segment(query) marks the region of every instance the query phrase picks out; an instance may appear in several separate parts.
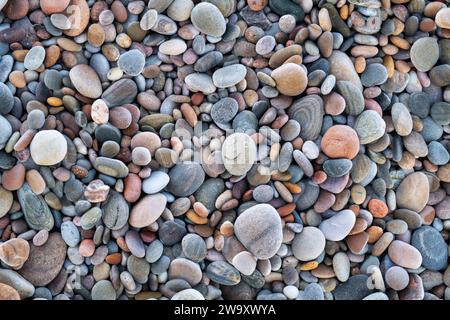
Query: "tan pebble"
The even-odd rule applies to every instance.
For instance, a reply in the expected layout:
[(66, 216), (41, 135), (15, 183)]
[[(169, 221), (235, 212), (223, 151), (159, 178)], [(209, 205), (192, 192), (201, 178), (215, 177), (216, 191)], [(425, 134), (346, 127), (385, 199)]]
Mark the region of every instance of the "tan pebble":
[(26, 180), (27, 182), (30, 186), (32, 190), (35, 194), (42, 194), (45, 190), (46, 185), (45, 181), (41, 175), (37, 170), (33, 169), (29, 170), (26, 174)]
[(30, 249), (29, 243), (25, 240), (20, 238), (15, 238), (7, 241), (1, 244), (0, 245), (0, 259), (5, 263), (12, 268), (17, 270), (21, 268), (28, 258), (29, 257)]
[(2, 283), (0, 283), (0, 301), (13, 300), (21, 300), (18, 291), (12, 287), (6, 284)]
[(366, 61), (364, 57), (362, 56), (358, 56), (355, 60), (355, 68), (356, 72), (360, 74), (363, 73), (366, 67)]
[(105, 39), (105, 33), (104, 29), (102, 25), (95, 23), (97, 24), (93, 24), (88, 28), (88, 32), (87, 36), (89, 44), (90, 44), (95, 47), (99, 47), (104, 43)]
[(26, 80), (23, 72), (18, 70), (11, 72), (9, 75), (9, 81), (17, 88), (23, 88), (27, 85)]

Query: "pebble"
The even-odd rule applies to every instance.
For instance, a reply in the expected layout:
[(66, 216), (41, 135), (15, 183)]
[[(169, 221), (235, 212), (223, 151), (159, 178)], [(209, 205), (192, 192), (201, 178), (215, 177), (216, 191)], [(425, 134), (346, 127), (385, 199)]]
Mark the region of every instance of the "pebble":
[(21, 269), (24, 264), (28, 258), (30, 251), (30, 247), (27, 241), (23, 239), (18, 238), (14, 238), (4, 242), (0, 246), (0, 260), (12, 268), (16, 270)]
[[(244, 79), (247, 73), (247, 69), (241, 64), (234, 64), (218, 69), (213, 73), (212, 78), (214, 86), (218, 88), (226, 88), (231, 87), (237, 84)], [(203, 4), (208, 4), (206, 3), (200, 3)]]
[(136, 76), (140, 74), (144, 68), (145, 64), (145, 57), (141, 51), (137, 49), (133, 49), (123, 54), (121, 54), (117, 63), (119, 68), (126, 74), (132, 76)]
[(236, 236), (247, 249), (258, 259), (268, 259), (275, 255), (281, 245), (282, 237), (281, 220), (276, 210), (271, 205), (265, 204), (258, 204), (246, 210), (239, 215), (234, 224), (234, 231)]
[(18, 273), (12, 270), (5, 269), (1, 268), (0, 271), (0, 283), (1, 283), (15, 289), (18, 293), (21, 299), (29, 298), (33, 296), (35, 292), (35, 287), (28, 280), (23, 277)]
[(195, 234), (188, 234), (183, 237), (181, 244), (183, 253), (187, 258), (195, 262), (200, 262), (206, 257), (207, 253), (207, 249), (205, 241), (199, 236)]
[[(264, 203), (270, 202), (273, 198), (274, 194), (274, 192), (271, 186), (267, 185), (261, 185), (256, 187), (253, 191), (253, 197), (257, 202)], [(12, 203), (12, 198), (11, 201)]]
[(346, 237), (350, 232), (354, 225), (356, 220), (355, 215), (351, 210), (344, 210), (337, 213), (331, 217), (325, 220), (320, 223), (319, 228), (322, 232), (327, 240), (334, 241), (340, 241)]
[(355, 158), (359, 151), (359, 142), (357, 132), (350, 127), (342, 125), (335, 125), (328, 129), (324, 135), (321, 142), (321, 149), (328, 157), (333, 158), (346, 158), (351, 159)]
[(356, 120), (354, 128), (358, 135), (361, 144), (368, 144), (375, 141), (379, 139), (385, 134), (386, 124), (377, 112), (372, 110), (366, 110), (359, 115)]
[(418, 71), (425, 72), (430, 70), (437, 62), (439, 58), (439, 46), (436, 39), (431, 37), (423, 37), (414, 42), (410, 50), (411, 61), (414, 66)]
[[(194, 193), (203, 183), (205, 178), (205, 174), (202, 168), (198, 163), (192, 162), (187, 161), (176, 165), (170, 170), (169, 175), (170, 181), (166, 188), (170, 192), (175, 195), (179, 197), (188, 196)], [(179, 181), (183, 181), (183, 184), (178, 183)]]
[(257, 263), (257, 259), (250, 253), (247, 251), (242, 251), (235, 256), (232, 261), (232, 265), (242, 274), (245, 275), (251, 275), (255, 271)]
[(230, 286), (238, 284), (241, 280), (241, 276), (238, 270), (228, 263), (224, 261), (214, 261), (208, 265), (206, 270), (206, 274), (210, 280), (223, 285)]
[(434, 227), (424, 226), (413, 232), (411, 240), (411, 245), (415, 247), (420, 253), (422, 257), (422, 266), (430, 270), (441, 270), (447, 267), (448, 261), (448, 247), (438, 231)]
[(428, 144), (428, 154), (427, 156), (430, 161), (431, 162), (436, 165), (444, 165), (448, 163), (450, 159), (449, 153), (448, 152), (442, 144), (436, 141), (433, 141)]
[(304, 227), (302, 232), (296, 235), (292, 243), (292, 249), (294, 256), (298, 259), (302, 261), (308, 261), (316, 259), (323, 251), (325, 247), (325, 239), (324, 235), (318, 228), (312, 227)]
[(152, 172), (150, 177), (144, 180), (142, 184), (142, 189), (145, 193), (150, 194), (154, 194), (159, 192), (165, 188), (169, 182), (170, 180), (169, 176), (165, 173), (161, 171), (154, 171), (156, 172)]
[(24, 61), (24, 67), (29, 70), (35, 70), (39, 68), (42, 64), (44, 61), (46, 53), (45, 49), (41, 46), (36, 46), (32, 48), (31, 48), (26, 55)]
[(44, 200), (42, 196), (34, 194), (29, 186), (26, 182), (17, 192), (17, 196), (22, 210), (27, 223), (30, 227), (36, 230), (46, 229), (48, 231), (52, 230), (54, 225), (54, 219), (50, 210), (47, 204)]
[(91, 294), (92, 296), (92, 300), (116, 300), (116, 292), (111, 282), (107, 280), (99, 280), (92, 288)]
[(306, 74), (303, 68), (296, 64), (292, 63), (286, 63), (272, 71), (271, 76), (275, 81), (277, 90), (281, 93), (288, 96), (296, 96), (302, 93), (306, 88), (308, 81)]
[(377, 63), (372, 63), (374, 64), (369, 64), (361, 75), (361, 81), (364, 87), (370, 87), (383, 84), (387, 79), (388, 75), (386, 67), (381, 64)]
[[(148, 195), (143, 198), (135, 205), (131, 211), (130, 216), (129, 222), (131, 226), (138, 228), (142, 228), (150, 225), (158, 219), (164, 211), (167, 201), (163, 194), (158, 193), (156, 194)], [(152, 210), (148, 210), (148, 208), (152, 208)]]
[(222, 14), (218, 8), (214, 5), (208, 2), (206, 2), (197, 4), (192, 10), (191, 13), (191, 21), (195, 28), (209, 36), (216, 37), (221, 37), (225, 33), (226, 27), (226, 23), (224, 18)]
[(428, 180), (424, 174), (420, 172), (415, 172), (405, 177), (402, 181), (398, 187), (396, 191), (396, 200), (398, 208), (403, 208), (419, 212), (424, 208), (428, 201), (429, 197), (429, 185)]
[(70, 221), (66, 221), (61, 224), (61, 235), (65, 243), (70, 247), (74, 247), (78, 245), (81, 239), (80, 234), (77, 228), (74, 223)]
[(21, 300), (20, 297), (19, 292), (18, 294), (17, 290), (12, 287), (2, 283), (0, 283), (0, 300)]
[(392, 106), (391, 111), (392, 119), (395, 130), (399, 136), (408, 136), (411, 132), (413, 128), (413, 121), (408, 109), (404, 104), (400, 103), (396, 103)]
[(66, 139), (64, 137), (61, 133), (55, 130), (42, 130), (36, 134), (31, 142), (30, 147), (30, 153), (33, 160), (37, 165), (49, 166), (54, 165), (62, 161), (66, 157), (68, 150)]
[[(14, 103), (14, 98), (10, 90), (4, 83), (0, 83), (0, 114), (3, 115), (7, 114), (12, 110)], [(1, 138), (0, 143), (2, 140), (6, 140), (5, 135), (6, 137), (8, 130), (6, 129), (1, 130), (4, 132), (0, 137)], [(6, 121), (3, 117), (1, 118), (0, 119), (1, 123), (5, 122)], [(3, 144), (2, 142), (0, 145)], [(5, 126), (7, 126), (6, 123)]]
[(63, 265), (66, 255), (66, 245), (59, 233), (50, 233), (48, 240), (43, 246), (37, 246), (31, 245), (29, 257), (23, 266), (19, 271), (20, 275), (23, 277), (35, 286), (45, 286), (57, 277)]
[(420, 252), (414, 247), (402, 241), (398, 240), (394, 240), (389, 246), (388, 253), (391, 260), (398, 265), (402, 267), (412, 269), (416, 269), (420, 267), (422, 263), (422, 257)]
[(256, 145), (252, 139), (248, 135), (244, 133), (234, 133), (227, 137), (224, 142), (222, 146), (222, 157), (223, 163), (227, 171), (234, 175), (238, 176), (246, 174), (251, 168), (256, 159)]
[(93, 68), (87, 65), (83, 64), (79, 64), (72, 68), (69, 73), (70, 79), (76, 90), (81, 94), (89, 98), (93, 98), (94, 99), (99, 98), (102, 94), (102, 89), (100, 80), (97, 74)]
[(367, 285), (368, 276), (363, 274), (355, 275), (349, 278), (348, 281), (337, 286), (334, 292), (334, 296), (335, 300), (361, 300), (367, 296), (372, 293), (373, 290), (369, 289)]
[(172, 296), (171, 300), (205, 300), (205, 299), (202, 294), (198, 291), (194, 289), (185, 289), (178, 292)]

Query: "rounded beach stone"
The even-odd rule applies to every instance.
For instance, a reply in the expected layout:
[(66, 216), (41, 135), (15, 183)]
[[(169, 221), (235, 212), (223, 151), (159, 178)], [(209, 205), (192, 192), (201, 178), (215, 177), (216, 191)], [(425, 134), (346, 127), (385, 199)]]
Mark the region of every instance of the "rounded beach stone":
[(207, 247), (205, 241), (199, 235), (193, 234), (188, 234), (183, 237), (181, 244), (183, 253), (187, 258), (195, 262), (200, 262), (206, 257), (207, 253)]
[(327, 240), (334, 241), (340, 241), (344, 239), (348, 235), (352, 229), (355, 223), (356, 219), (355, 214), (350, 210), (344, 210), (337, 213), (328, 219), (324, 220), (320, 223), (319, 228), (322, 232)]
[(234, 231), (236, 236), (245, 247), (258, 259), (268, 259), (275, 255), (281, 245), (282, 239), (281, 219), (278, 213), (271, 205), (265, 204), (258, 204), (244, 211), (239, 215), (234, 224)]
[(45, 49), (41, 46), (36, 46), (30, 49), (25, 57), (24, 63), (24, 67), (29, 70), (35, 70), (39, 68), (42, 64), (44, 61), (46, 53)]
[(172, 39), (162, 43), (159, 47), (159, 52), (160, 52), (167, 55), (179, 55), (185, 52), (187, 48), (187, 46), (185, 42), (180, 39)]
[(428, 180), (425, 174), (419, 172), (415, 172), (405, 177), (402, 181), (398, 187), (396, 191), (396, 200), (398, 208), (403, 208), (412, 210), (416, 212), (421, 212), (427, 203), (429, 198), (430, 189)]
[[(214, 72), (212, 76), (213, 84), (218, 88), (226, 88), (231, 87), (237, 84), (244, 79), (247, 73), (247, 70), (245, 66), (241, 64), (234, 64), (218, 69)], [(205, 2), (200, 4), (206, 4)]]
[(325, 237), (321, 231), (317, 228), (313, 227), (304, 227), (302, 232), (296, 235), (292, 243), (292, 249), (294, 256), (298, 259), (302, 261), (308, 261), (316, 259), (323, 251), (325, 247)]
[(357, 118), (355, 123), (354, 128), (358, 135), (361, 144), (368, 144), (379, 139), (385, 134), (386, 124), (379, 114), (373, 110), (366, 110), (360, 114)]
[(210, 280), (223, 285), (228, 286), (232, 286), (238, 284), (241, 280), (241, 276), (238, 270), (230, 264), (225, 261), (214, 261), (208, 265), (206, 270), (206, 274)]
[(36, 134), (31, 142), (30, 147), (30, 153), (33, 160), (37, 165), (49, 166), (54, 165), (62, 161), (66, 156), (68, 149), (67, 142), (65, 138), (59, 131), (53, 130), (42, 130)]
[(361, 75), (361, 80), (362, 84), (366, 87), (370, 87), (383, 84), (387, 79), (388, 77), (387, 69), (384, 65), (377, 63), (371, 63), (373, 64), (369, 64)]
[(438, 11), (435, 17), (435, 22), (438, 27), (446, 29), (450, 29), (450, 17), (449, 19), (450, 12), (450, 8), (446, 7), (444, 7)]
[[(0, 82), (0, 115), (4, 115), (9, 113), (12, 109), (14, 105), (14, 98), (9, 88), (4, 83)], [(2, 139), (2, 134), (0, 130), (0, 145), (1, 147)], [(2, 117), (0, 120), (0, 124), (2, 124), (7, 120), (1, 121), (1, 119), (5, 119)], [(5, 133), (4, 134), (6, 137), (6, 133), (9, 130), (3, 129)]]
[(145, 193), (149, 194), (153, 194), (158, 192), (162, 190), (166, 187), (170, 180), (169, 176), (164, 172), (160, 171), (156, 171), (152, 172), (150, 177), (144, 180), (142, 184), (142, 189)]
[(411, 61), (415, 68), (419, 71), (425, 72), (431, 70), (432, 68), (437, 62), (439, 58), (439, 47), (438, 43), (436, 39), (432, 37), (424, 37), (414, 41), (414, 42), (410, 50)]
[(54, 232), (49, 235), (48, 241), (44, 245), (40, 246), (31, 245), (29, 257), (23, 266), (19, 271), (21, 275), (35, 286), (45, 286), (57, 277), (63, 265), (66, 255), (66, 245), (59, 233)]
[(255, 142), (248, 135), (244, 133), (234, 133), (226, 138), (222, 146), (222, 158), (225, 168), (232, 174), (238, 176), (246, 174), (251, 168), (256, 159), (256, 153), (257, 151)]
[(222, 14), (218, 8), (214, 5), (207, 2), (203, 2), (198, 4), (192, 9), (191, 14), (191, 21), (195, 28), (209, 36), (217, 37), (221, 37), (225, 33), (226, 27), (226, 23), (224, 18)]
[(440, 143), (436, 141), (433, 141), (429, 143), (428, 148), (428, 158), (433, 164), (438, 165), (444, 165), (448, 163), (450, 159), (450, 157), (449, 153), (445, 147)]
[(412, 269), (416, 269), (420, 267), (422, 263), (422, 257), (419, 251), (414, 247), (405, 242), (398, 240), (394, 240), (390, 245), (388, 249), (388, 254), (390, 259), (396, 264), (402, 267)]
[(449, 253), (448, 246), (445, 241), (442, 237), (438, 230), (432, 227), (428, 226), (424, 226), (414, 231), (411, 240), (411, 245), (415, 247), (420, 253), (422, 257), (422, 266), (430, 270), (442, 270), (448, 266), (448, 259)]
[(86, 97), (95, 99), (102, 95), (102, 88), (100, 80), (95, 70), (91, 67), (87, 65), (83, 64), (79, 64), (72, 68), (69, 73), (70, 79), (72, 83), (78, 92)]
[(205, 299), (202, 294), (198, 291), (194, 289), (185, 289), (178, 292), (172, 296), (171, 300), (205, 300)]
[(408, 109), (403, 103), (396, 103), (392, 106), (391, 111), (392, 120), (395, 130), (399, 136), (406, 136), (410, 134), (412, 130), (413, 126), (413, 121)]
[(409, 277), (408, 273), (404, 268), (397, 266), (393, 266), (388, 269), (385, 274), (385, 280), (388, 286), (397, 291), (403, 290), (408, 285), (409, 281)]
[(16, 270), (21, 269), (24, 264), (28, 258), (30, 251), (30, 247), (29, 243), (25, 240), (20, 238), (14, 238), (0, 244), (0, 260), (4, 262), (7, 265)]
[(12, 207), (14, 199), (13, 194), (11, 191), (7, 190), (1, 186), (0, 187), (0, 218), (6, 215)]
[[(201, 165), (195, 162), (185, 161), (187, 162), (180, 163), (176, 165), (170, 170), (169, 175), (170, 181), (166, 188), (166, 190), (178, 197), (188, 196), (194, 193), (203, 183), (205, 179), (205, 173), (202, 168)], [(178, 182), (183, 181), (183, 184)]]
[(116, 300), (116, 292), (114, 288), (112, 283), (108, 280), (100, 280), (93, 286), (91, 292), (92, 300)]
[(175, 258), (170, 264), (169, 271), (168, 271), (170, 279), (182, 279), (187, 281), (191, 286), (195, 286), (201, 281), (202, 277), (202, 272), (199, 265), (194, 262), (184, 258)]
[[(135, 204), (131, 211), (129, 221), (130, 225), (136, 228), (142, 228), (150, 225), (154, 222), (160, 217), (166, 206), (167, 201), (165, 196), (161, 194), (155, 194), (146, 196), (140, 200), (137, 204)], [(149, 210), (150, 207), (153, 210)]]
[(304, 69), (297, 64), (291, 63), (286, 63), (272, 71), (271, 76), (275, 81), (277, 90), (281, 93), (288, 96), (296, 96), (302, 93), (305, 89), (308, 83), (308, 80)]
[(343, 125), (336, 125), (329, 128), (324, 135), (321, 141), (321, 149), (328, 157), (333, 158), (346, 158), (351, 159), (355, 158), (359, 151), (359, 142), (357, 133), (351, 127)]
[(251, 275), (255, 271), (257, 263), (257, 259), (249, 252), (247, 251), (244, 251), (240, 252), (234, 257), (232, 261), (232, 265), (244, 275)]
[(10, 300), (21, 300), (20, 296), (17, 290), (10, 286), (2, 283), (0, 283), (0, 300), (5, 300), (3, 301)]
[(141, 51), (137, 49), (132, 50), (128, 51), (123, 54), (121, 54), (117, 63), (119, 68), (124, 71), (125, 74), (132, 76), (136, 76), (140, 74), (144, 68), (145, 64), (145, 56)]

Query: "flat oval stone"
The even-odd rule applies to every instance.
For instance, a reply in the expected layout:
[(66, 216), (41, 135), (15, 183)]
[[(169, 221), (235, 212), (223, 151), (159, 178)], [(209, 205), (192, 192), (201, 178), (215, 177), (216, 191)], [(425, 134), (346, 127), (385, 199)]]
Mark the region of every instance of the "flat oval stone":
[(361, 144), (367, 144), (377, 140), (383, 136), (385, 132), (386, 126), (385, 122), (377, 112), (372, 110), (366, 110), (360, 114), (357, 118), (355, 123), (354, 128), (358, 135)]
[(19, 294), (21, 299), (29, 298), (35, 293), (35, 289), (32, 283), (31, 283), (20, 275), (20, 274), (12, 270), (6, 269), (0, 269), (0, 283), (7, 285), (15, 289)]
[(133, 80), (129, 79), (120, 79), (114, 83), (104, 91), (101, 97), (111, 109), (111, 107), (119, 106), (133, 102), (137, 95), (137, 85)]
[(223, 163), (226, 169), (232, 174), (238, 176), (246, 174), (251, 168), (256, 159), (256, 151), (257, 153), (256, 145), (252, 139), (247, 134), (243, 133), (234, 133), (226, 138), (222, 146), (222, 157)]
[(80, 64), (75, 66), (71, 69), (69, 73), (70, 79), (72, 83), (78, 92), (86, 97), (96, 99), (102, 95), (102, 88), (100, 80), (97, 74), (93, 68), (84, 64)]
[(198, 291), (194, 289), (185, 289), (178, 292), (174, 295), (172, 296), (171, 300), (205, 300), (205, 299), (202, 294)]
[(244, 275), (248, 276), (252, 275), (256, 268), (257, 264), (257, 260), (252, 254), (247, 251), (242, 251), (235, 256), (232, 261), (232, 265), (241, 273)]
[(112, 159), (104, 157), (97, 157), (94, 162), (93, 165), (96, 170), (104, 174), (114, 177), (119, 178), (123, 178), (127, 176), (129, 172), (127, 166), (121, 161), (116, 159)]
[(166, 246), (171, 246), (175, 244), (180, 242), (187, 232), (184, 223), (180, 220), (169, 221), (164, 222), (160, 228), (158, 233), (160, 241)]
[(159, 52), (160, 52), (167, 55), (179, 55), (183, 53), (187, 50), (187, 46), (185, 42), (180, 39), (171, 39), (171, 40), (163, 42), (159, 47)]
[(424, 226), (414, 231), (412, 235), (411, 241), (411, 245), (415, 247), (420, 253), (422, 257), (422, 266), (430, 270), (441, 270), (447, 267), (448, 263), (448, 257), (449, 253), (448, 247), (440, 233), (434, 228), (429, 226)]
[(425, 72), (430, 70), (437, 62), (439, 58), (439, 47), (438, 43), (436, 39), (432, 37), (425, 37), (415, 40), (410, 50), (411, 61), (415, 68), (419, 71)]
[(308, 261), (316, 259), (324, 250), (326, 241), (324, 236), (322, 232), (318, 228), (312, 227), (304, 227), (301, 233), (297, 233), (292, 243), (292, 252), (296, 258), (302, 261)]
[(44, 61), (46, 53), (45, 49), (41, 46), (35, 46), (30, 49), (25, 57), (24, 62), (24, 67), (29, 70), (35, 70), (39, 68), (42, 64)]
[(414, 247), (405, 242), (398, 240), (394, 240), (390, 245), (388, 249), (388, 254), (390, 259), (396, 264), (402, 267), (412, 269), (416, 269), (420, 267), (422, 263), (422, 257), (420, 252)]
[(345, 101), (346, 109), (345, 107), (346, 112), (350, 115), (354, 115), (355, 116), (360, 114), (364, 109), (364, 98), (361, 90), (355, 85), (349, 81), (337, 81), (337, 87), (340, 93)]
[(433, 164), (438, 165), (444, 165), (448, 163), (450, 159), (449, 153), (445, 147), (440, 143), (436, 141), (433, 141), (429, 143), (428, 148), (428, 158)]
[(361, 80), (362, 84), (366, 87), (370, 87), (383, 84), (386, 80), (387, 80), (388, 76), (387, 70), (385, 66), (379, 63), (371, 63), (373, 64), (369, 64), (361, 75)]
[(409, 277), (408, 273), (404, 268), (397, 266), (393, 266), (388, 269), (385, 274), (385, 280), (388, 285), (393, 289), (397, 291), (398, 291), (402, 290), (407, 287), (409, 281)]
[(92, 300), (116, 300), (116, 292), (112, 284), (109, 280), (100, 280), (93, 286), (91, 292)]
[[(200, 164), (193, 162), (187, 161), (176, 165), (171, 169), (169, 173), (170, 181), (166, 188), (170, 192), (176, 196), (181, 197), (188, 196), (194, 193), (203, 183), (205, 178), (205, 174)], [(183, 181), (183, 184), (178, 182)]]
[(441, 125), (446, 125), (450, 124), (450, 103), (444, 102), (437, 102), (432, 105), (430, 112), (430, 114), (433, 120), (437, 123)]
[(199, 235), (193, 234), (187, 234), (182, 240), (181, 244), (183, 253), (187, 258), (195, 262), (200, 262), (206, 257), (207, 253), (207, 249), (205, 241)]
[(403, 143), (406, 150), (407, 150), (415, 156), (418, 157), (424, 157), (428, 155), (428, 148), (421, 134), (414, 131), (413, 131), (407, 136), (403, 137)]
[(162, 190), (166, 187), (170, 180), (169, 176), (164, 172), (160, 171), (156, 171), (152, 172), (150, 177), (144, 180), (142, 184), (142, 189), (145, 193), (149, 194), (153, 194), (158, 192)]
[(192, 9), (191, 14), (191, 21), (195, 28), (204, 33), (210, 36), (217, 37), (221, 37), (225, 33), (226, 27), (226, 23), (224, 18), (222, 14), (218, 8), (214, 5), (207, 2), (203, 2), (198, 4)]
[(17, 290), (10, 286), (2, 283), (0, 283), (0, 300), (19, 300), (21, 299), (19, 294)]
[(30, 147), (30, 153), (33, 160), (37, 165), (48, 166), (54, 165), (62, 161), (66, 156), (68, 148), (67, 143), (65, 138), (59, 131), (53, 130), (42, 130), (36, 134), (31, 142)]
[(0, 218), (6, 215), (12, 207), (14, 199), (13, 194), (11, 191), (7, 190), (1, 186), (0, 187)]
[(33, 229), (38, 230), (45, 229), (49, 231), (53, 229), (54, 223), (54, 219), (52, 214), (47, 204), (41, 195), (34, 194), (29, 185), (26, 183), (17, 191), (17, 195), (23, 214), (24, 212), (25, 219), (29, 227)]
[(206, 274), (208, 278), (217, 283), (228, 286), (232, 286), (237, 284), (241, 281), (241, 277), (239, 271), (230, 264), (225, 261), (216, 261), (209, 264), (206, 270)]
[(350, 273), (350, 261), (346, 253), (342, 252), (338, 252), (333, 256), (333, 260), (332, 262), (333, 266), (333, 270), (338, 280), (342, 282), (346, 282), (348, 280)]
[(396, 193), (397, 207), (402, 208), (409, 209), (416, 212), (421, 212), (427, 203), (429, 198), (429, 184), (426, 175), (420, 172), (415, 172), (405, 177), (397, 188)]
[(234, 118), (238, 111), (238, 102), (234, 99), (229, 97), (225, 97), (214, 104), (211, 109), (210, 113), (211, 117), (217, 125), (221, 126), (224, 124), (226, 124)]
[(353, 164), (351, 160), (345, 159), (329, 159), (331, 160), (326, 160), (323, 164), (323, 169), (325, 172), (330, 177), (340, 177), (350, 172), (351, 169)]
[(349, 278), (348, 281), (337, 286), (334, 292), (333, 292), (335, 300), (361, 300), (366, 297), (374, 291), (369, 289), (367, 284), (368, 276), (363, 274), (359, 274)]
[(62, 238), (66, 244), (70, 247), (74, 247), (77, 246), (81, 239), (80, 234), (77, 228), (73, 222), (71, 221), (66, 221), (61, 224), (61, 234)]
[(395, 130), (399, 136), (406, 136), (410, 134), (412, 130), (413, 126), (413, 121), (408, 109), (404, 104), (400, 103), (396, 103), (392, 106), (391, 111), (392, 120)]
[(128, 204), (120, 193), (113, 191), (109, 193), (107, 200), (103, 203), (102, 208), (103, 214), (102, 219), (105, 225), (112, 230), (119, 230), (127, 223), (129, 215), (129, 208)]
[[(247, 73), (246, 67), (240, 64), (234, 64), (216, 70), (213, 74), (212, 78), (214, 85), (218, 88), (226, 88), (231, 87), (235, 85), (244, 79)], [(203, 4), (205, 3), (200, 3)]]
[[(154, 222), (160, 217), (166, 206), (167, 201), (165, 196), (161, 194), (155, 194), (146, 196), (139, 201), (131, 210), (129, 222), (131, 226), (138, 228), (142, 228), (150, 225)], [(152, 208), (152, 210), (148, 210), (148, 208)]]
[(234, 231), (236, 236), (249, 251), (259, 259), (268, 259), (275, 255), (281, 245), (282, 239), (281, 219), (276, 210), (271, 205), (265, 204), (258, 204), (244, 211), (239, 215), (234, 224)]
[(29, 281), (35, 286), (45, 286), (57, 277), (63, 265), (66, 255), (66, 245), (59, 233), (50, 233), (48, 241), (43, 245), (38, 247), (33, 245), (30, 246), (30, 254), (28, 259), (20, 270), (19, 272), (23, 277)]
[(337, 213), (331, 217), (325, 220), (320, 223), (319, 228), (322, 232), (327, 240), (334, 241), (340, 241), (344, 239), (348, 235), (352, 229), (355, 223), (356, 219), (355, 214), (350, 210), (344, 210)]
[(309, 95), (298, 100), (288, 109), (288, 114), (290, 118), (297, 121), (300, 125), (301, 129), (300, 133), (300, 137), (305, 140), (313, 140), (317, 139), (320, 133), (322, 127), (324, 112), (323, 101), (321, 97), (317, 95)]
[(216, 87), (213, 82), (212, 78), (208, 75), (203, 73), (192, 73), (187, 76), (184, 80), (186, 84), (190, 91), (195, 92), (201, 92), (205, 94), (210, 94), (216, 91)]
[[(9, 113), (12, 109), (14, 105), (14, 98), (9, 88), (4, 83), (0, 82), (0, 115), (4, 115)], [(5, 133), (2, 135), (0, 135), (0, 145), (5, 143), (4, 141), (2, 144), (2, 140), (4, 140), (4, 136), (6, 136), (7, 128), (3, 129)], [(3, 128), (3, 122), (5, 122), (5, 120), (0, 122), (1, 123)], [(2, 119), (1, 117), (0, 120)]]
[(128, 51), (123, 54), (121, 54), (117, 63), (119, 68), (124, 71), (125, 74), (132, 76), (136, 76), (140, 74), (144, 68), (145, 64), (145, 56), (141, 51), (137, 49), (132, 50)]

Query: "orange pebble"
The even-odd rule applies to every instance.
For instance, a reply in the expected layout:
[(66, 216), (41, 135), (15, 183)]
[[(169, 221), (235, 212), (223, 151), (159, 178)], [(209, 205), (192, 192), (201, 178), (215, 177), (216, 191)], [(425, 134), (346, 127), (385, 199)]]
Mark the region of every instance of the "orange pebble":
[(355, 60), (355, 71), (356, 69), (357, 73), (363, 73), (366, 67), (366, 61), (364, 57), (362, 56), (357, 56)]
[(394, 65), (394, 61), (391, 55), (386, 55), (383, 60), (383, 64), (386, 68), (388, 73), (388, 78), (391, 78), (394, 74), (395, 69)]
[(130, 251), (125, 241), (124, 237), (118, 237), (116, 241), (116, 242), (119, 247), (120, 248), (124, 251), (126, 252), (130, 252)]
[(372, 215), (376, 218), (382, 218), (386, 216), (388, 214), (389, 210), (385, 202), (382, 201), (378, 199), (371, 199), (368, 204), (368, 208)]
[(63, 101), (59, 98), (55, 97), (49, 97), (48, 99), (47, 97), (47, 102), (50, 106), (55, 107), (59, 107), (63, 105)]
[(300, 268), (301, 271), (306, 271), (313, 270), (317, 268), (319, 264), (317, 261), (310, 261), (301, 265)]
[(194, 210), (189, 210), (186, 214), (187, 218), (196, 224), (198, 224), (203, 225), (208, 223), (208, 219), (206, 218), (201, 217), (194, 212)]
[(278, 212), (281, 217), (284, 217), (288, 215), (294, 211), (296, 207), (296, 204), (294, 203), (289, 203), (277, 209)]
[(290, 214), (282, 218), (282, 219), (285, 223), (294, 222), (295, 220), (293, 215), (291, 214)]
[(115, 253), (108, 255), (105, 259), (106, 263), (113, 265), (117, 265), (121, 263), (122, 257), (121, 253)]
[(377, 226), (371, 226), (366, 230), (369, 235), (368, 243), (371, 244), (372, 244), (379, 240), (383, 233), (383, 229), (381, 227)]
[(301, 192), (302, 191), (301, 187), (297, 184), (289, 182), (285, 182), (283, 183), (289, 191), (293, 194), (297, 194)]
[(327, 176), (325, 172), (320, 170), (315, 172), (312, 180), (317, 184), (318, 184), (324, 183), (327, 178)]
[(346, 4), (340, 8), (339, 12), (340, 16), (343, 20), (347, 20), (347, 19), (349, 15), (349, 8), (347, 4)]
[(220, 232), (223, 236), (228, 237), (232, 235), (233, 235), (234, 231), (234, 224), (229, 221), (225, 221), (220, 227)]

